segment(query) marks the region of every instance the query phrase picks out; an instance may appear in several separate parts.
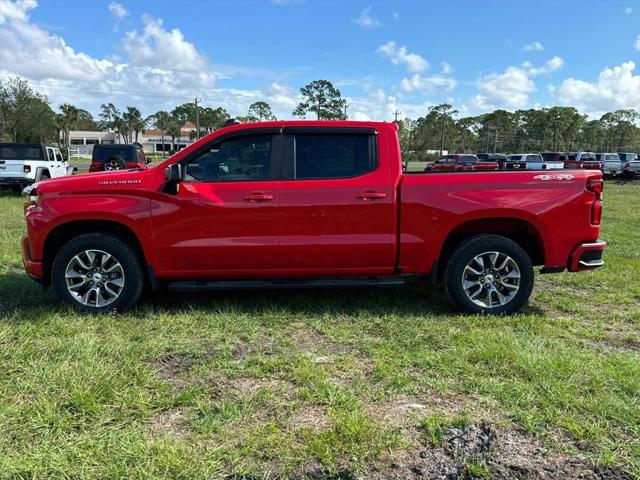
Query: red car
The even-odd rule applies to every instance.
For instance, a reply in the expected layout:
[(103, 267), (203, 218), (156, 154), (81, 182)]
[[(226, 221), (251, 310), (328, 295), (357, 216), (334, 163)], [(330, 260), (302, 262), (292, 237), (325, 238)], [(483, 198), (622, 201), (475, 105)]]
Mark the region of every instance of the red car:
[(499, 163), (495, 161), (480, 161), (476, 155), (468, 154), (453, 154), (449, 155), (443, 156), (432, 164), (427, 165), (424, 171), (461, 171), (492, 170), (499, 170)]
[(556, 172), (526, 171), (403, 173), (397, 126), (392, 123), (331, 121), (276, 121), (224, 127), (185, 148), (154, 169), (99, 172), (36, 183), (25, 209), (28, 234), (22, 240), (24, 266), (29, 276), (46, 285), (51, 284), (59, 297), (80, 310), (92, 312), (123, 310), (136, 303), (146, 282), (150, 287), (189, 291), (216, 289), (402, 285), (407, 275), (428, 276), (432, 282), (443, 282), (453, 303), (469, 313), (513, 313), (525, 304), (533, 288), (535, 266), (541, 266), (543, 273), (586, 270), (601, 266), (605, 243), (599, 240), (603, 180), (601, 172), (582, 170)]
[(587, 169), (602, 170), (604, 165), (604, 164), (596, 159), (596, 154), (592, 152), (567, 152), (563, 154), (564, 160), (565, 168), (576, 169)]
[(146, 169), (150, 160), (146, 158), (144, 151), (140, 145), (136, 144), (99, 144), (94, 146), (92, 154), (92, 161), (89, 168), (90, 172), (131, 169), (136, 168), (141, 168)]

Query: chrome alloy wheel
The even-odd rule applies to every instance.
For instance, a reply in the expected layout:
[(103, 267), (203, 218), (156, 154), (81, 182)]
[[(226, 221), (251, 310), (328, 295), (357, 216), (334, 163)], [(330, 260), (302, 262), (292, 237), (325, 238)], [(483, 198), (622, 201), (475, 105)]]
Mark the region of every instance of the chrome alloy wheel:
[(115, 257), (101, 250), (84, 250), (73, 257), (69, 262), (65, 270), (65, 277), (66, 287), (71, 296), (82, 305), (97, 308), (106, 306), (116, 301), (124, 290), (125, 278), (123, 267)]
[(483, 308), (494, 308), (501, 307), (513, 300), (520, 288), (520, 271), (515, 261), (509, 256), (502, 252), (490, 251), (475, 256), (468, 262), (463, 271), (462, 280), (463, 290), (468, 298), (475, 304)]

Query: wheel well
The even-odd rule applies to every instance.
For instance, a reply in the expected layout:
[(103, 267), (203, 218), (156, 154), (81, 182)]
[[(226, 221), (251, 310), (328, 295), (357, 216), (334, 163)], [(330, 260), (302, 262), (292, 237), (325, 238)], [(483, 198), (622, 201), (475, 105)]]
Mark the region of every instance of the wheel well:
[(476, 235), (487, 234), (494, 234), (503, 236), (512, 240), (522, 247), (531, 259), (533, 265), (544, 265), (544, 245), (541, 236), (535, 227), (526, 221), (512, 218), (499, 218), (497, 219), (482, 219), (470, 221), (462, 224), (449, 233), (443, 245), (439, 260), (438, 279), (442, 279), (447, 262), (459, 244), (466, 239)]
[(48, 284), (50, 280), (51, 267), (56, 254), (62, 246), (74, 238), (84, 234), (93, 233), (106, 233), (114, 235), (123, 240), (133, 247), (143, 268), (146, 272), (145, 258), (143, 249), (138, 238), (130, 228), (123, 224), (116, 222), (104, 220), (82, 220), (66, 223), (61, 225), (52, 230), (45, 239), (43, 254), (44, 278)]

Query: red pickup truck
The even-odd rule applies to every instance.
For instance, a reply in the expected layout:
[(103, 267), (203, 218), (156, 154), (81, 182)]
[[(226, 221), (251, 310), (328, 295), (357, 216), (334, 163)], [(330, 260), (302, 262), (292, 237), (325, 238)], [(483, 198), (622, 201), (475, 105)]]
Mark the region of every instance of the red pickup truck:
[(426, 166), (425, 171), (478, 171), (483, 170), (494, 171), (499, 169), (499, 165), (498, 162), (489, 160), (481, 161), (476, 155), (470, 154), (453, 154), (444, 156), (437, 160), (433, 163)]
[(153, 168), (102, 172), (37, 182), (25, 207), (28, 234), (22, 240), (24, 265), (29, 276), (46, 285), (51, 284), (59, 297), (80, 310), (95, 312), (127, 309), (137, 301), (145, 284), (153, 289), (196, 290), (310, 286), (400, 285), (410, 275), (430, 278), (433, 283), (444, 283), (452, 302), (464, 311), (480, 313), (512, 313), (526, 303), (534, 283), (533, 266), (542, 266), (542, 272), (575, 271), (601, 267), (604, 244), (599, 238), (603, 182), (601, 172), (582, 170), (556, 172), (526, 171), (403, 173), (396, 124), (390, 123), (326, 121), (279, 121), (228, 126), (212, 133)]

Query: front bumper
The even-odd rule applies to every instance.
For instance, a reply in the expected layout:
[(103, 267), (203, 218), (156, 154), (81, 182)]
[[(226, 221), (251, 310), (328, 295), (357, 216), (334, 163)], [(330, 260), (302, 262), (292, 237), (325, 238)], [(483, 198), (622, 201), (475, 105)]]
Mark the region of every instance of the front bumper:
[(23, 259), (23, 264), (26, 272), (28, 276), (40, 283), (44, 283), (44, 270), (42, 261), (34, 260), (31, 257), (29, 242), (28, 236), (26, 234), (22, 239), (21, 243), (22, 247)]
[(598, 241), (578, 245), (574, 250), (570, 256), (568, 266), (568, 270), (572, 272), (594, 269), (604, 265), (604, 261), (602, 258), (603, 252), (607, 245), (605, 241), (597, 240)]

